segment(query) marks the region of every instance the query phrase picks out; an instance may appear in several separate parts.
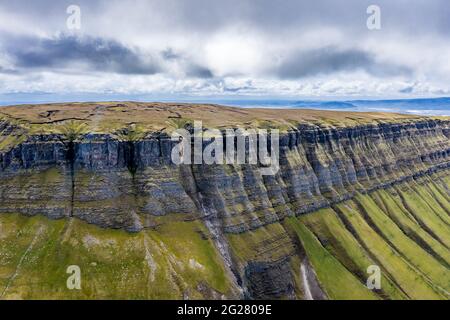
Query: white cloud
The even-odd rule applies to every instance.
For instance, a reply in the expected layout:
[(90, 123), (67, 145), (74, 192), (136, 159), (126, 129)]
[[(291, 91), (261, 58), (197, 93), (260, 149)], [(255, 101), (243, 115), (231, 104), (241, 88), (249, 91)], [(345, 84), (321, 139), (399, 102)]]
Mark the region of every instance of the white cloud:
[[(1, 93), (18, 92), (89, 92), (127, 94), (202, 95), (345, 96), (392, 96), (437, 95), (450, 92), (450, 46), (447, 17), (441, 13), (448, 11), (448, 5), (441, 0), (425, 5), (417, 3), (403, 7), (390, 1), (380, 0), (383, 20), (381, 31), (369, 32), (365, 26), (367, 5), (361, 0), (348, 1), (345, 6), (334, 1), (318, 0), (309, 3), (292, 0), (284, 1), (283, 6), (273, 1), (233, 0), (213, 3), (207, 0), (169, 0), (135, 1), (125, 4), (121, 1), (78, 1), (82, 14), (82, 30), (74, 34), (86, 39), (113, 44), (116, 50), (95, 50), (95, 46), (73, 47), (73, 42), (54, 41), (65, 29), (66, 9), (64, 5), (44, 0), (33, 2), (19, 0), (0, 5), (0, 69)], [(28, 50), (36, 50), (29, 55), (19, 54)], [(43, 42), (43, 46), (29, 46)]]
[(237, 75), (245, 74), (248, 75), (255, 75), (268, 61), (267, 51), (264, 47), (264, 41), (259, 40), (257, 35), (251, 34), (244, 28), (239, 29), (228, 30), (212, 36), (205, 45), (205, 59), (207, 66), (214, 70), (218, 76)]

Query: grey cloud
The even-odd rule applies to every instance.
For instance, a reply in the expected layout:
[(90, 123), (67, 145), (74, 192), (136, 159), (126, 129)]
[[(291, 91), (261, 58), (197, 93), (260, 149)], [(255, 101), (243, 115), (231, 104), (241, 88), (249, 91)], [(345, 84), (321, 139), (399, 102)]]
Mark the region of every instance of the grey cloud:
[(196, 64), (192, 64), (186, 67), (186, 75), (190, 77), (201, 78), (212, 78), (214, 77), (213, 73), (209, 68), (205, 67)]
[[(116, 23), (119, 31), (122, 23), (128, 24), (133, 21), (126, 19), (129, 14), (134, 18), (140, 17), (136, 28), (142, 27), (153, 26), (150, 22), (156, 17), (163, 21), (164, 29), (179, 30), (210, 33), (228, 26), (232, 26), (241, 23), (265, 32), (278, 34), (287, 31), (300, 32), (306, 28), (322, 27), (326, 26), (333, 27), (350, 32), (353, 37), (357, 33), (363, 33), (367, 35), (366, 21), (367, 17), (366, 10), (369, 5), (376, 4), (382, 8), (383, 26), (388, 32), (397, 31), (418, 34), (437, 32), (448, 37), (450, 8), (447, 0), (412, 1), (408, 0), (348, 0), (344, 1), (328, 0), (303, 1), (299, 0), (234, 0), (222, 1), (200, 0), (135, 0), (129, 3), (117, 0), (78, 0), (74, 2), (66, 0), (59, 1), (43, 0), (30, 1), (26, 0), (4, 1), (0, 0), (0, 7), (6, 11), (25, 14), (28, 19), (37, 20), (39, 26), (48, 25), (53, 27), (57, 25), (64, 27), (66, 17), (65, 10), (68, 5), (75, 3), (81, 7), (83, 16), (83, 22), (88, 27), (96, 27), (96, 17), (106, 15), (111, 11), (118, 12), (123, 12), (123, 18)], [(118, 5), (122, 10), (117, 10)]]
[[(445, 70), (445, 58), (437, 54), (435, 59), (426, 53), (423, 64), (417, 63), (423, 54), (421, 47), (412, 46), (407, 50), (398, 50), (402, 44), (411, 44), (417, 38), (417, 44), (423, 44), (430, 48), (447, 47), (450, 36), (450, 6), (447, 0), (376, 0), (318, 0), (312, 1), (290, 0), (234, 0), (222, 1), (200, 0), (134, 0), (127, 3), (117, 0), (62, 0), (57, 2), (49, 0), (0, 0), (0, 12), (4, 15), (13, 14), (19, 18), (2, 29), (0, 21), (0, 48), (15, 64), (12, 69), (0, 69), (0, 73), (18, 73), (26, 76), (27, 81), (33, 83), (27, 72), (31, 70), (50, 71), (60, 74), (63, 81), (67, 72), (79, 71), (86, 73), (97, 71), (125, 74), (148, 74), (178, 72), (167, 76), (205, 79), (205, 85), (215, 86), (218, 76), (211, 70), (221, 70), (213, 59), (205, 59), (203, 47), (220, 34), (248, 33), (249, 38), (254, 35), (266, 43), (268, 50), (261, 54), (274, 55), (279, 53), (277, 45), (285, 43), (282, 59), (275, 63), (268, 58), (264, 65), (258, 65), (247, 74), (228, 73), (226, 69), (219, 74), (231, 77), (249, 77), (255, 80), (267, 80), (263, 77), (286, 79), (298, 79), (318, 75), (329, 75), (328, 79), (333, 79), (333, 74), (361, 70), (365, 71), (382, 83), (387, 77), (408, 76), (408, 82), (423, 78), (435, 82), (437, 86), (448, 87), (448, 79), (435, 70)], [(82, 37), (60, 36), (49, 38), (22, 38), (6, 34), (22, 23), (32, 29), (28, 34), (42, 34), (51, 35), (66, 29), (66, 9), (69, 4), (78, 4), (82, 11)], [(378, 31), (369, 31), (366, 26), (366, 8), (372, 4), (380, 5), (382, 15), (382, 29)], [(304, 48), (317, 45), (322, 39), (315, 38), (301, 50), (297, 50), (297, 44), (314, 35), (309, 33), (317, 29), (323, 35), (322, 48), (308, 51)], [(147, 48), (165, 49), (159, 45), (188, 48), (183, 52), (170, 49), (150, 53), (139, 48), (145, 42)], [(389, 52), (393, 41), (398, 41), (398, 48), (394, 48), (395, 59), (390, 60)], [(409, 89), (404, 87), (404, 95), (419, 92), (421, 88)], [(404, 61), (409, 63), (410, 67), (393, 63), (400, 60), (405, 55)], [(373, 47), (376, 52), (367, 52), (362, 48)], [(225, 86), (224, 91), (240, 91)], [(344, 84), (334, 89), (339, 92)], [(339, 47), (324, 47), (332, 44)], [(162, 39), (161, 43), (151, 43)]]
[[(337, 28), (349, 34), (353, 37), (357, 34), (369, 35), (366, 25), (367, 15), (366, 10), (369, 5), (375, 4), (381, 7), (382, 12), (383, 26), (387, 32), (396, 32), (420, 34), (424, 34), (437, 32), (448, 38), (450, 7), (447, 0), (430, 0), (426, 1), (418, 0), (393, 0), (348, 0), (344, 1), (328, 0), (305, 1), (299, 0), (232, 0), (222, 1), (200, 0), (142, 0), (136, 2), (141, 3), (150, 2), (149, 8), (157, 8), (158, 12), (150, 13), (160, 16), (166, 17), (169, 28), (175, 27), (186, 31), (202, 32), (209, 34), (221, 29), (240, 24), (275, 36), (285, 32), (290, 33), (301, 32), (306, 29), (318, 27), (326, 27)], [(103, 2), (107, 7), (111, 1)]]
[(230, 92), (234, 93), (247, 92), (254, 91), (257, 89), (251, 86), (243, 86), (241, 87), (224, 87), (224, 92)]
[(404, 93), (408, 94), (413, 92), (414, 88), (413, 86), (410, 86), (399, 90), (400, 93)]
[(97, 37), (66, 35), (62, 34), (56, 37), (50, 38), (24, 37), (19, 38), (8, 36), (7, 44), (3, 49), (14, 62), (15, 70), (8, 70), (0, 66), (0, 73), (18, 73), (33, 69), (87, 72), (96, 71), (123, 74), (148, 75), (167, 72), (167, 63), (173, 63), (178, 65), (187, 77), (202, 78), (208, 79), (214, 76), (210, 69), (190, 59), (182, 53), (177, 52), (170, 48), (153, 54), (145, 53), (137, 49), (130, 48), (116, 41)]
[(286, 57), (272, 70), (278, 77), (292, 79), (318, 75), (323, 74), (328, 74), (345, 71), (363, 70), (369, 73), (380, 77), (392, 75), (408, 74), (412, 71), (405, 66), (401, 66), (378, 62), (372, 54), (359, 49), (341, 49), (334, 47), (326, 47), (307, 51), (300, 51), (292, 53)]
[(152, 57), (145, 56), (113, 40), (108, 40), (100, 38), (61, 35), (53, 38), (25, 38), (12, 40), (7, 47), (6, 51), (14, 59), (17, 68), (60, 68), (64, 69), (69, 68), (74, 65), (86, 64), (91, 70), (98, 71), (112, 72), (124, 74), (153, 74), (159, 72), (160, 68)]
[(161, 53), (164, 58), (164, 59), (169, 60), (176, 60), (181, 58), (181, 55), (177, 53), (171, 48), (167, 48), (166, 50), (162, 51), (162, 53)]
[(7, 68), (0, 66), (0, 74), (16, 74), (17, 72), (17, 71), (10, 68)]
[(168, 48), (161, 52), (162, 57), (167, 61), (176, 63), (181, 66), (186, 76), (190, 77), (199, 78), (204, 78), (206, 79), (214, 77), (213, 73), (210, 69), (191, 60), (182, 53), (178, 52), (171, 48)]

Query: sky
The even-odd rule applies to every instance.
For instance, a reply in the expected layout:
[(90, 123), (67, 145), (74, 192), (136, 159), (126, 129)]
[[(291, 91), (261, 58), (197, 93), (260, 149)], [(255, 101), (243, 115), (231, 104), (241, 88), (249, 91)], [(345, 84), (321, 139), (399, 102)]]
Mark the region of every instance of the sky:
[[(232, 98), (271, 98), (316, 99), (404, 98), (450, 96), (450, 4), (448, 0), (339, 0), (318, 0), (310, 1), (288, 0), (161, 0), (97, 1), (93, 0), (49, 1), (0, 0), (0, 100), (7, 101), (62, 99), (123, 99), (141, 97), (157, 100), (169, 99)], [(366, 13), (370, 4), (380, 7), (380, 28), (372, 30), (366, 25), (373, 12)], [(79, 17), (67, 8), (72, 5), (80, 9)], [(73, 28), (74, 21), (79, 22), (79, 28)]]

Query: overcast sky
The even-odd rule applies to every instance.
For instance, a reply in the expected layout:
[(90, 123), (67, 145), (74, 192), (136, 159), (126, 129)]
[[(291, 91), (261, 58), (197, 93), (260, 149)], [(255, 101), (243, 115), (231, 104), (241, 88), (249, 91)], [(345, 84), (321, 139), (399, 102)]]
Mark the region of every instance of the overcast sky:
[[(318, 0), (310, 1), (288, 0), (191, 0), (101, 1), (0, 0), (0, 97), (79, 94), (84, 95), (123, 97), (145, 95), (170, 99), (180, 97), (265, 97), (320, 98), (334, 97), (349, 98), (426, 97), (450, 95), (450, 4), (448, 0), (370, 0)], [(367, 29), (367, 7), (373, 3), (381, 8), (381, 30)], [(68, 29), (66, 8), (70, 5), (78, 5), (81, 10), (81, 29)]]

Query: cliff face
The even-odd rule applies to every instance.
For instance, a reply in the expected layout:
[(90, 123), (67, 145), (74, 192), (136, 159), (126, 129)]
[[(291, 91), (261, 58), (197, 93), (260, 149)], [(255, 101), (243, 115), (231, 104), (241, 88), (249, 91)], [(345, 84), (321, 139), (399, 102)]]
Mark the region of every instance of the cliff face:
[[(213, 246), (228, 278), (229, 288), (223, 294), (232, 297), (267, 298), (293, 298), (305, 296), (305, 280), (314, 291), (307, 294), (315, 298), (333, 297), (332, 289), (322, 283), (306, 234), (292, 219), (316, 211), (333, 210), (344, 216), (337, 208), (342, 205), (347, 206), (363, 195), (394, 189), (407, 183), (436, 177), (445, 187), (450, 165), (450, 121), (423, 119), (419, 120), (335, 128), (301, 123), (283, 133), (280, 140), (280, 170), (275, 176), (261, 176), (255, 165), (173, 165), (170, 156), (174, 143), (166, 133), (150, 132), (135, 138), (126, 131), (123, 135), (91, 132), (37, 134), (29, 135), (24, 138), (22, 132), (5, 120), (0, 125), (4, 141), (8, 139), (0, 154), (0, 213), (21, 214), (28, 216), (43, 215), (53, 219), (76, 218), (101, 227), (136, 232), (161, 228), (171, 223), (171, 216), (181, 217), (182, 221), (200, 221), (206, 229), (201, 233)], [(387, 279), (394, 289), (377, 293), (384, 297), (410, 296), (391, 274)], [(448, 267), (448, 255), (442, 254), (429, 243), (424, 245), (433, 257)], [(448, 244), (433, 227), (428, 226), (432, 240), (445, 248)], [(440, 206), (447, 211), (449, 194), (441, 191)], [(319, 233), (324, 232), (325, 226), (315, 233), (322, 246), (327, 247), (326, 239), (321, 239)], [(445, 295), (447, 289), (440, 284), (436, 296)], [(448, 211), (447, 218), (441, 218), (444, 228), (448, 228)], [(362, 241), (355, 230), (351, 230), (358, 241)], [(352, 223), (340, 217), (348, 226)], [(203, 297), (211, 297), (211, 291)]]
[[(73, 216), (104, 227), (121, 228), (132, 230), (141, 228), (135, 216), (130, 219), (129, 212), (159, 216), (174, 213), (183, 213), (209, 215), (212, 211), (221, 219), (225, 233), (241, 233), (292, 216), (317, 210), (350, 198), (357, 192), (365, 193), (448, 167), (450, 154), (450, 122), (429, 120), (412, 123), (364, 126), (340, 129), (324, 129), (314, 126), (303, 126), (282, 135), (280, 139), (280, 170), (276, 176), (261, 176), (255, 165), (173, 165), (170, 157), (172, 148), (175, 144), (167, 134), (151, 134), (138, 141), (121, 141), (109, 134), (83, 134), (70, 141), (63, 135), (34, 135), (0, 155), (0, 164), (2, 180), (2, 211), (11, 211), (33, 214), (33, 203), (29, 203), (30, 197), (37, 202), (58, 201), (62, 206), (44, 214), (54, 218)], [(125, 207), (107, 206), (98, 207), (98, 201), (108, 202), (121, 198), (137, 199), (140, 201), (123, 201)], [(44, 173), (50, 169), (54, 180), (44, 184), (32, 180), (37, 173)], [(25, 180), (25, 184), (16, 183), (18, 179)], [(5, 134), (12, 134), (6, 129)]]

